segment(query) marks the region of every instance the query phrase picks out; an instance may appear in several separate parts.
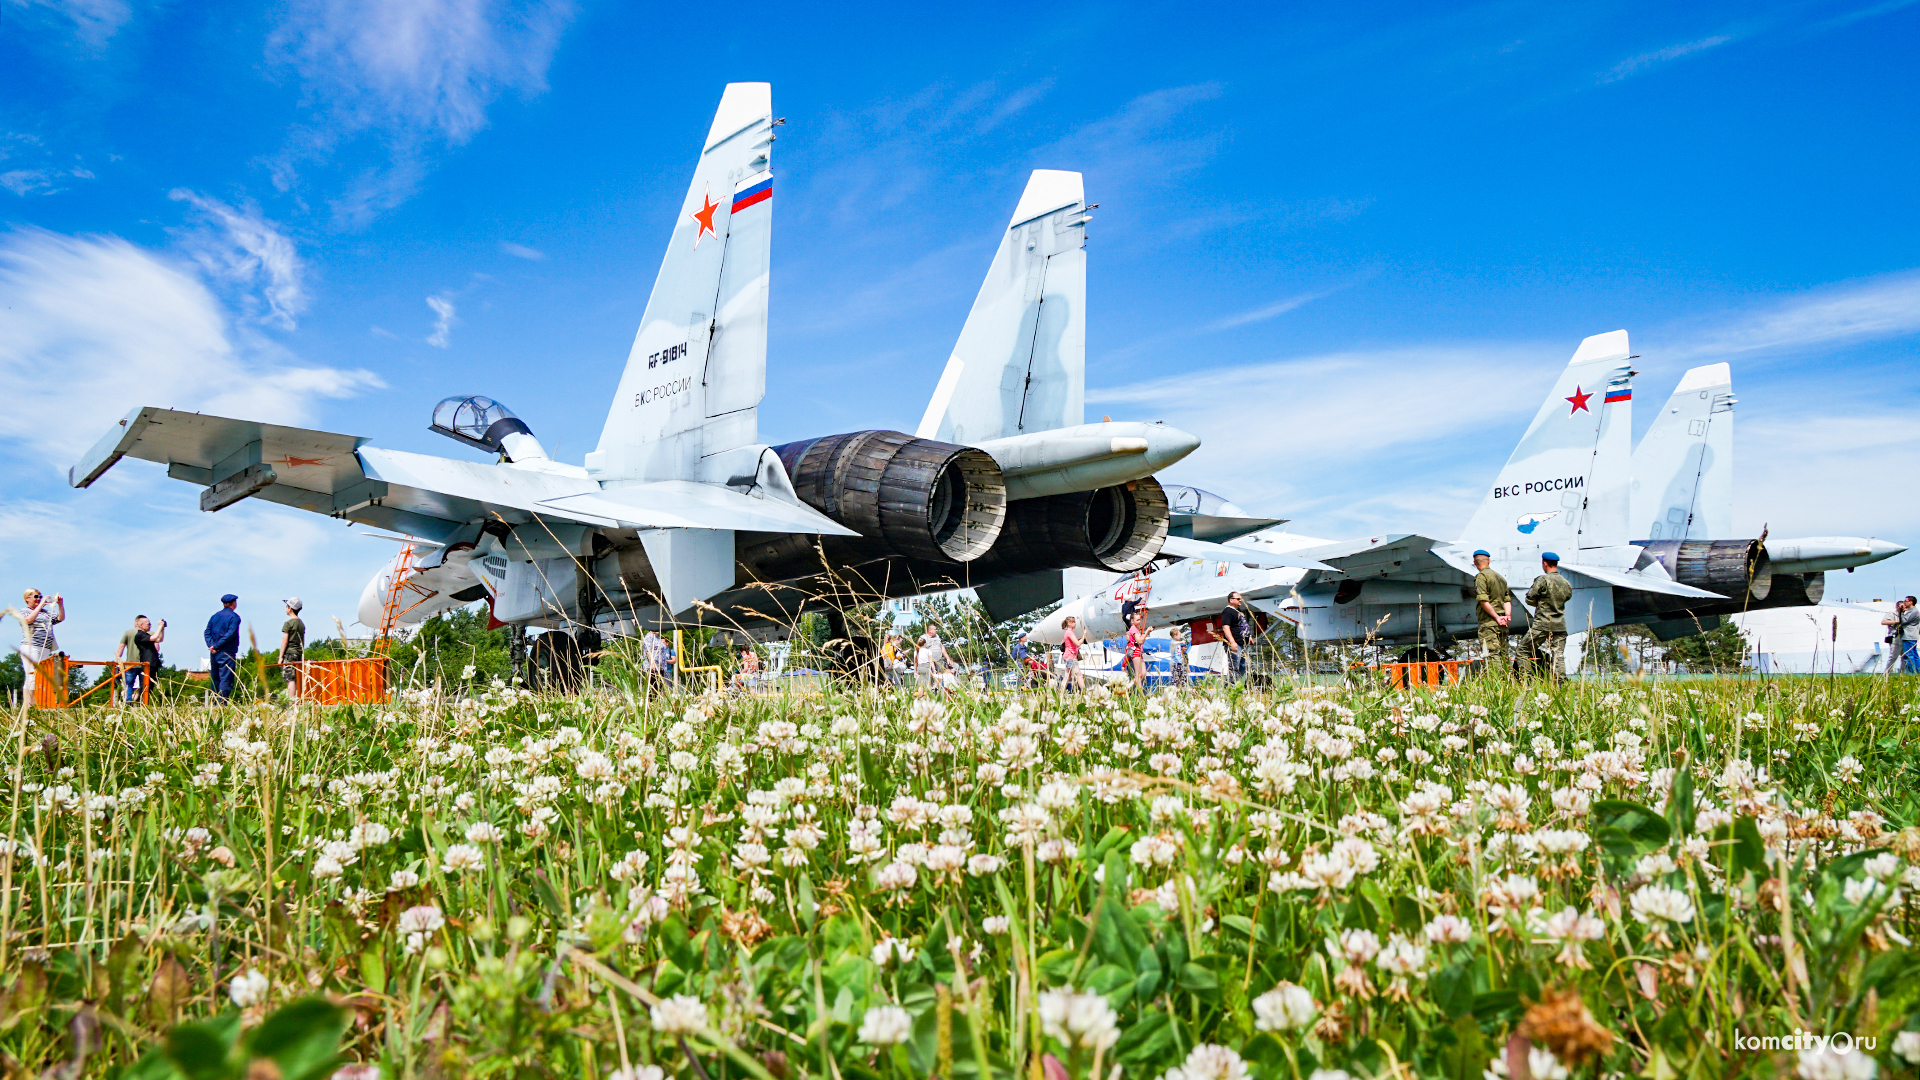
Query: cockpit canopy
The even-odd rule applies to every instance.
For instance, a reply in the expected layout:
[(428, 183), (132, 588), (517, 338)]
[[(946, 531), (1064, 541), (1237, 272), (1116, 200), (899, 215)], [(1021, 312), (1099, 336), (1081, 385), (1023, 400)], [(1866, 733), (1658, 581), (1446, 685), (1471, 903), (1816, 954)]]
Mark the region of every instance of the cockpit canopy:
[(506, 453), (512, 457), (507, 444), (508, 437), (517, 434), (531, 437), (531, 430), (509, 408), (491, 398), (480, 395), (451, 396), (438, 403), (433, 411), (430, 429), (471, 446), (493, 453)]

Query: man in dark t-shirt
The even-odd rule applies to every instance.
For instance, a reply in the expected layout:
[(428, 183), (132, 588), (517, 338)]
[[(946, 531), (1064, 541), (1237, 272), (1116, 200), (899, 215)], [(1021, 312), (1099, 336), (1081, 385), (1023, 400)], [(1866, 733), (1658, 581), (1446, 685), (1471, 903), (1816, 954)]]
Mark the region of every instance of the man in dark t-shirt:
[(1219, 617), (1222, 630), (1222, 639), (1228, 652), (1230, 682), (1244, 679), (1247, 673), (1246, 650), (1252, 639), (1252, 622), (1246, 609), (1242, 595), (1237, 591), (1229, 594), (1228, 604)]
[(116, 652), (115, 661), (138, 665), (124, 669), (124, 687), (126, 704), (142, 703), (159, 671), (160, 657), (157, 645), (164, 640), (166, 621), (162, 619), (158, 632), (154, 632), (151, 622), (145, 614), (136, 617), (133, 627), (123, 634)]

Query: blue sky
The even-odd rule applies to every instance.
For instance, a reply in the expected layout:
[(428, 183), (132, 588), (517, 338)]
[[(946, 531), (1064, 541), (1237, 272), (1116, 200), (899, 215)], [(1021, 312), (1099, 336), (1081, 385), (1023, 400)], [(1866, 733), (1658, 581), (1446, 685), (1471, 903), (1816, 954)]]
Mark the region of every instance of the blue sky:
[[(709, 9), (481, 0), (296, 0), (264, 6), (0, 0), (0, 468), (6, 587), (65, 592), (74, 611), (62, 640), (75, 655), (103, 655), (136, 609), (196, 629), (228, 588), (269, 639), (279, 596), (308, 598), (310, 624), (350, 619), (362, 584), (392, 548), (315, 517), (252, 502), (203, 516), (191, 488), (130, 462), (84, 493), (66, 488), (63, 469), (122, 413), (148, 403), (319, 426), (426, 453), (462, 453), (425, 429), (432, 403), (451, 392), (485, 392), (511, 404), (562, 459), (576, 461), (597, 435), (707, 122), (725, 81), (771, 80), (780, 129), (768, 398), (760, 410), (767, 442), (917, 421), (1030, 168), (1080, 169), (1097, 210), (1089, 244), (1089, 418), (1168, 420), (1201, 434), (1207, 444), (1170, 474), (1327, 537), (1388, 530), (1454, 536), (1580, 337), (1625, 326), (1640, 356), (1640, 428), (1689, 365), (1731, 360), (1740, 397), (1736, 521), (1745, 534), (1920, 536), (1910, 472), (1920, 456), (1920, 213), (1913, 196), (1920, 167), (1920, 3), (1266, 6), (970, 6), (941, 13), (849, 5)], [(1829, 595), (1867, 598), (1920, 589), (1914, 554), (1830, 582)]]

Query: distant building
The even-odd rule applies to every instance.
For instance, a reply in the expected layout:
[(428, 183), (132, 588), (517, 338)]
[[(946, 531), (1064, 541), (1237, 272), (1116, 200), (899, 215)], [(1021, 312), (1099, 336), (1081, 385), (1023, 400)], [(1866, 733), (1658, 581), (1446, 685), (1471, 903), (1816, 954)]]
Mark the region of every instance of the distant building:
[(1873, 600), (1862, 602), (1831, 602), (1812, 607), (1777, 608), (1751, 612), (1731, 617), (1747, 637), (1750, 651), (1749, 664), (1758, 672), (1774, 674), (1800, 674), (1873, 672), (1884, 669), (1888, 646), (1883, 640), (1887, 629), (1879, 621), (1892, 613), (1892, 600)]

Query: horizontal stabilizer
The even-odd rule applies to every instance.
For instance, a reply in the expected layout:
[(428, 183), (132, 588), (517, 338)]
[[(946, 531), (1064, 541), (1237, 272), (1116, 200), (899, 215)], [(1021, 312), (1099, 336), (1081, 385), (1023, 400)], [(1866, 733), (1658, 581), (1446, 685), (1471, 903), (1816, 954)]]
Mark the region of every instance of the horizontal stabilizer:
[(1253, 564), (1263, 568), (1293, 568), (1333, 572), (1335, 568), (1325, 563), (1295, 555), (1266, 552), (1234, 545), (1218, 544), (1177, 536), (1167, 536), (1161, 547), (1161, 552), (1185, 558), (1196, 558)]
[(569, 515), (607, 518), (643, 528), (676, 528), (854, 536), (860, 535), (807, 506), (773, 499), (756, 498), (721, 485), (682, 481), (658, 481), (548, 499), (543, 505)]
[(1726, 596), (1680, 583), (1663, 576), (1658, 576), (1635, 570), (1625, 570), (1561, 563), (1560, 570), (1573, 578), (1576, 588), (1581, 587), (1580, 576), (1598, 583), (1640, 591), (1680, 597), (1726, 601)]

